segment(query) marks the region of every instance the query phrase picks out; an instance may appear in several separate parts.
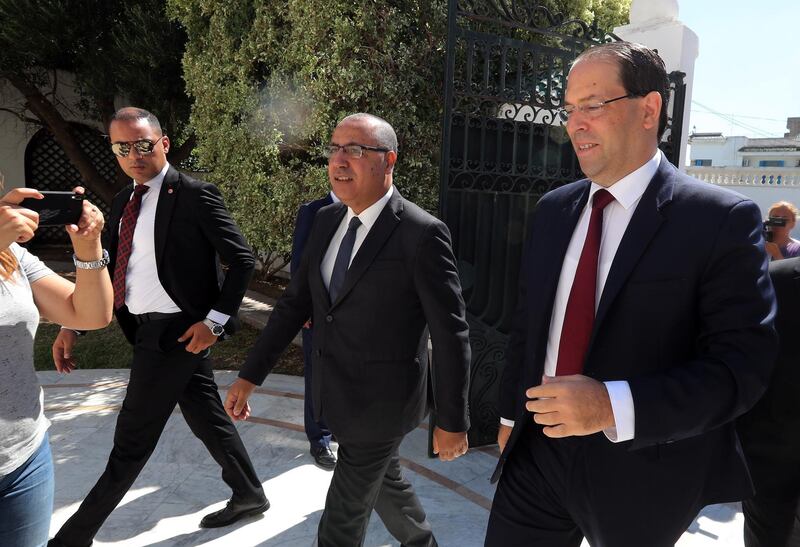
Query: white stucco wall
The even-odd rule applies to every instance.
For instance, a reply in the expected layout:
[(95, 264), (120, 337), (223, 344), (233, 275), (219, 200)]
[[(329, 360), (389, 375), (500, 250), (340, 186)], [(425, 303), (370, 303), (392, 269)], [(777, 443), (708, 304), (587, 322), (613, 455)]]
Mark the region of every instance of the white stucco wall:
[(742, 136), (735, 136), (733, 137), (722, 137), (710, 139), (701, 138), (693, 139), (690, 146), (690, 159), (689, 164), (693, 165), (694, 160), (703, 159), (712, 159), (712, 166), (733, 166), (740, 167), (742, 155), (737, 151), (746, 144), (747, 138)]

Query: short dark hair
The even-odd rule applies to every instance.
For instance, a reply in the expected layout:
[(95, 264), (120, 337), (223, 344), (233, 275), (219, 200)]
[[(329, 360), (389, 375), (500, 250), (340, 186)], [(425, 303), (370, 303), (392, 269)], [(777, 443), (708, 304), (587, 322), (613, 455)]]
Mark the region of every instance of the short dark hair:
[(670, 95), (670, 86), (664, 62), (655, 50), (650, 49), (640, 44), (623, 41), (615, 41), (589, 48), (580, 54), (574, 61), (573, 65), (583, 60), (594, 59), (602, 59), (609, 60), (617, 64), (621, 81), (627, 93), (637, 96), (644, 96), (653, 91), (658, 92), (662, 99), (662, 104), (659, 118), (658, 137), (659, 143), (664, 133), (668, 119), (668, 107)]
[(160, 122), (155, 115), (146, 110), (136, 107), (123, 107), (115, 112), (111, 118), (111, 122), (116, 121), (134, 121), (144, 118), (157, 135), (162, 135), (162, 130)]
[(338, 126), (346, 121), (367, 121), (373, 128), (373, 135), (378, 146), (383, 147), (395, 152), (398, 152), (398, 142), (396, 134), (392, 126), (384, 119), (374, 115), (366, 113), (356, 113), (347, 116), (340, 121)]

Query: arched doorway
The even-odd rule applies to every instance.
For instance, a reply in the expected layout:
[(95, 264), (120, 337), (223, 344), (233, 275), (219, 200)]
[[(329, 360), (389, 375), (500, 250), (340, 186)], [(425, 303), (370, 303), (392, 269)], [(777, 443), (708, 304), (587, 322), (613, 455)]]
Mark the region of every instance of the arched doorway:
[[(25, 152), (25, 186), (40, 190), (55, 191), (70, 191), (74, 186), (83, 185), (81, 177), (51, 133), (48, 128), (42, 128), (30, 139)], [(98, 172), (112, 185), (115, 180), (116, 160), (103, 135), (95, 129), (81, 124), (73, 123), (71, 128), (84, 152), (88, 155)], [(62, 227), (43, 227), (37, 231), (33, 242), (37, 244), (47, 244), (68, 243), (68, 237)], [(109, 209), (98, 196), (87, 190), (87, 197), (95, 204), (99, 206), (107, 219)]]

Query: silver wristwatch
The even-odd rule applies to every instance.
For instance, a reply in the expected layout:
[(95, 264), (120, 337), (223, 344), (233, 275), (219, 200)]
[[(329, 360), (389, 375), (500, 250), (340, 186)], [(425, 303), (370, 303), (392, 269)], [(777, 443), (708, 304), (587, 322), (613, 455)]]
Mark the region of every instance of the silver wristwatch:
[(82, 261), (77, 258), (75, 254), (73, 254), (73, 259), (75, 267), (81, 269), (92, 270), (101, 269), (107, 266), (110, 260), (108, 251), (103, 248), (102, 254), (102, 258), (98, 260), (92, 261)]
[(215, 322), (207, 318), (202, 321), (204, 325), (206, 325), (214, 336), (220, 336), (225, 333), (224, 326)]

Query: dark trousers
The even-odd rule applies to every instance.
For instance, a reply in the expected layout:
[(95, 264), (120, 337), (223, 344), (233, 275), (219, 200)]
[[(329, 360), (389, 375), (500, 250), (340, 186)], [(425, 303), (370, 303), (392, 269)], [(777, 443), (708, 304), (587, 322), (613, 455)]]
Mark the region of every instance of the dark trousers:
[(373, 507), (391, 534), (407, 547), (431, 547), (437, 545), (424, 511), (410, 483), (402, 477), (398, 449), (402, 438), (380, 443), (351, 443), (339, 441), (338, 462), (333, 474), (318, 532), (318, 547), (362, 547)]
[[(599, 464), (598, 451), (609, 447), (598, 447), (598, 443), (610, 443), (607, 439), (596, 436), (553, 439), (545, 437), (540, 427), (531, 423), (526, 426), (504, 465), (491, 510), (485, 543), (485, 547), (578, 547), (585, 535), (592, 547), (672, 547), (693, 520), (701, 507), (689, 488), (682, 494), (679, 473), (660, 467), (657, 461), (635, 460), (621, 473), (619, 466), (611, 473)], [(671, 481), (675, 483), (674, 491), (667, 492), (653, 485)], [(658, 473), (669, 476), (658, 478)]]
[(222, 469), (222, 479), (230, 486), (236, 501), (251, 501), (264, 499), (262, 487), (236, 429), (224, 411), (207, 352), (196, 355), (185, 350), (185, 345), (177, 340), (192, 322), (186, 319), (179, 318), (144, 323), (137, 331), (129, 383), (124, 401), (118, 416), (113, 447), (105, 470), (75, 514), (63, 525), (56, 537), (68, 546), (89, 545), (102, 524), (120, 501), (138, 476), (154, 449), (166, 423), (177, 404), (194, 435), (199, 438)]
[(305, 382), (304, 403), (304, 425), (306, 434), (312, 449), (316, 449), (329, 447), (331, 439), (331, 433), (327, 426), (321, 418), (319, 422), (314, 419), (314, 406), (312, 394), (312, 329), (302, 328), (302, 343), (304, 359), (304, 378)]
[(745, 520), (744, 525), (744, 539), (745, 547), (800, 547), (800, 497), (775, 499), (757, 493), (754, 497), (743, 501), (742, 506)]

